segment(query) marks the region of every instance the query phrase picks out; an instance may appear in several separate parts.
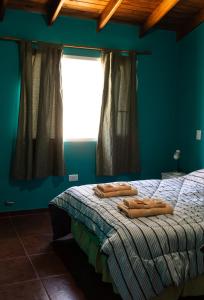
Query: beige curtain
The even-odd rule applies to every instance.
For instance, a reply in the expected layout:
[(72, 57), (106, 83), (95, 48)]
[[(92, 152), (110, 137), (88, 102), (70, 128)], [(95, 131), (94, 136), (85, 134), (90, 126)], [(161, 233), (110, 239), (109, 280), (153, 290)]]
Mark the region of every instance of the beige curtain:
[(137, 83), (136, 70), (136, 58), (135, 53), (131, 52), (126, 56), (121, 55), (120, 53), (109, 52), (102, 55), (102, 61), (104, 69), (104, 84), (102, 104), (96, 158), (96, 168), (98, 176), (113, 175), (117, 175), (127, 173), (134, 173), (139, 171), (139, 158), (137, 128), (136, 113), (136, 87)]
[(65, 174), (63, 149), (63, 113), (61, 87), (61, 65), (62, 47), (58, 46), (50, 45), (40, 43), (33, 53), (31, 42), (21, 42), (20, 47), (21, 71), (21, 86), (20, 105), (18, 126), (16, 146), (11, 172), (13, 179), (28, 179), (41, 178), (53, 175), (62, 176)]

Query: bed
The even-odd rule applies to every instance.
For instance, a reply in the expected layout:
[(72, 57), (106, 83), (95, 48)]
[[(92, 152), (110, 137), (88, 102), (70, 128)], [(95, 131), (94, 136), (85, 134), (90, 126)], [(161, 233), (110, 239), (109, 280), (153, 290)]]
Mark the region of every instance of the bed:
[[(124, 197), (118, 197), (99, 199), (94, 193), (93, 189), (94, 185), (86, 185), (69, 188), (52, 200), (49, 206), (51, 214), (54, 234), (55, 239), (64, 235), (72, 228), (75, 237), (81, 247), (87, 254), (93, 265), (97, 265), (104, 278), (111, 281), (122, 298), (126, 300), (140, 300), (159, 299), (171, 295), (171, 300), (178, 299), (180, 295), (188, 296), (197, 295), (204, 295), (204, 256), (200, 250), (204, 242), (204, 170), (199, 170), (182, 177), (162, 180), (145, 180), (128, 182), (138, 189), (140, 197), (150, 197), (162, 198), (169, 202), (174, 208), (174, 214), (142, 218), (129, 219), (120, 212), (117, 207)], [(94, 260), (90, 257), (94, 252)], [(84, 241), (89, 241), (87, 246)]]

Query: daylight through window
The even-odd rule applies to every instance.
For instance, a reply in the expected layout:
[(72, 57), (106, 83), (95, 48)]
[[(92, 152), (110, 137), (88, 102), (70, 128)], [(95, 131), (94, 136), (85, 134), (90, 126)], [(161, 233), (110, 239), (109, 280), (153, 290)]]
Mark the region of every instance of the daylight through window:
[(101, 62), (99, 58), (80, 57), (68, 56), (63, 56), (62, 63), (62, 76), (63, 98), (63, 130), (64, 140), (96, 140), (98, 135), (99, 122), (102, 96), (103, 78), (103, 72)]

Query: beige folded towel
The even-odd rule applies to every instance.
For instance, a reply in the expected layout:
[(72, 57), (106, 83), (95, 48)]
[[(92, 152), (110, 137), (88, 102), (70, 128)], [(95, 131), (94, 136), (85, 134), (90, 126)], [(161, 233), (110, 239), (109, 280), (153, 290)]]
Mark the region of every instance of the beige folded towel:
[(113, 183), (99, 184), (98, 183), (97, 188), (103, 192), (111, 192), (125, 190), (131, 190), (131, 185), (130, 185), (127, 183), (123, 183), (117, 182), (119, 183)]
[(128, 208), (132, 209), (136, 208), (139, 209), (143, 209), (156, 208), (154, 207), (160, 208), (165, 207), (167, 203), (162, 199), (156, 198), (147, 198), (139, 199), (135, 197), (133, 198), (123, 199), (123, 204)]
[(124, 213), (127, 217), (131, 218), (135, 218), (153, 216), (167, 214), (173, 214), (173, 210), (172, 206), (168, 205), (162, 208), (156, 208), (158, 207), (146, 209), (131, 209), (127, 208), (127, 206), (122, 203), (121, 203), (119, 204), (118, 205), (118, 209), (119, 207), (120, 211)]
[(117, 191), (109, 192), (103, 192), (99, 189), (96, 187), (92, 189), (94, 190), (94, 191), (97, 196), (101, 198), (116, 197), (122, 196), (137, 195), (138, 192), (136, 188), (131, 187), (131, 189)]

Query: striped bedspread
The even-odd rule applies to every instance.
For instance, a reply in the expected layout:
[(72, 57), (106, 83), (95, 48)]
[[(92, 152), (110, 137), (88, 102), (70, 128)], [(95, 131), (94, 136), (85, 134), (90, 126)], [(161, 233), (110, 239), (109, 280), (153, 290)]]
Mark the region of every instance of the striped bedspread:
[(204, 273), (204, 257), (199, 248), (204, 242), (204, 170), (199, 170), (183, 177), (161, 180), (152, 180), (134, 181), (128, 182), (133, 186), (137, 187), (140, 197), (154, 197), (163, 198), (174, 206), (174, 215), (162, 215), (145, 218), (129, 219), (120, 213), (117, 208), (117, 204), (123, 200), (119, 197), (100, 199), (94, 195), (93, 190), (94, 185), (86, 185), (70, 188), (55, 198), (51, 203), (67, 211), (69, 215), (86, 225), (92, 231), (96, 234), (101, 243), (101, 249), (108, 257), (108, 263), (111, 275), (122, 298), (126, 300), (132, 299), (139, 300), (147, 300), (158, 295), (167, 287), (173, 285), (179, 285), (186, 281)]

